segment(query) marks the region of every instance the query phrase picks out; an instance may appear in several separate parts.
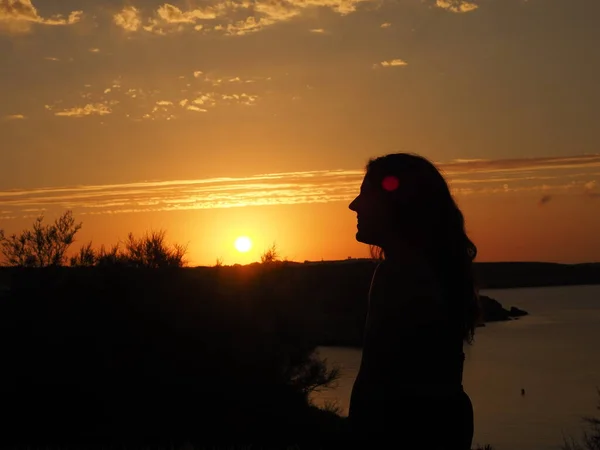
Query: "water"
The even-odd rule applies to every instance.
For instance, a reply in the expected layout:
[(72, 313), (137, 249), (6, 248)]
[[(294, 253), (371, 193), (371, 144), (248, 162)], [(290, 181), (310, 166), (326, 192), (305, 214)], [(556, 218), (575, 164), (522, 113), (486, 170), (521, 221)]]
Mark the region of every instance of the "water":
[[(565, 435), (579, 436), (582, 429), (581, 415), (599, 415), (597, 389), (600, 385), (600, 285), (481, 291), (501, 302), (505, 307), (516, 306), (526, 310), (530, 315), (511, 322), (492, 323), (477, 330), (475, 344), (466, 350), (464, 386), (472, 400), (475, 412), (475, 429), (474, 444), (492, 444), (495, 450), (555, 450), (560, 448)], [(350, 393), (360, 362), (361, 350), (324, 347), (318, 351), (330, 363), (340, 367), (342, 374), (335, 388), (314, 395), (315, 403), (335, 402), (347, 416)], [(525, 396), (520, 395), (522, 387), (526, 391)]]

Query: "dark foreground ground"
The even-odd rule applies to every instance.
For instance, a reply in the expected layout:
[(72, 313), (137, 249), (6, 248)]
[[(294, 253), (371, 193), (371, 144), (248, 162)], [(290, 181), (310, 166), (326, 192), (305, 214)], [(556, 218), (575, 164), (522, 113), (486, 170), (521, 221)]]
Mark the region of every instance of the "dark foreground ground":
[[(102, 268), (0, 269), (0, 406), (4, 412), (0, 427), (0, 447), (15, 444), (61, 444), (76, 443), (145, 442), (176, 449), (188, 440), (198, 448), (211, 448), (205, 444), (277, 442), (280, 448), (334, 448), (347, 436), (344, 419), (309, 405), (308, 393), (336, 377), (325, 364), (314, 357), (315, 347), (329, 344), (360, 345), (366, 305), (365, 300), (373, 264), (368, 262), (328, 264), (280, 264), (233, 267), (155, 270)], [(488, 320), (512, 314), (490, 299), (486, 308)]]

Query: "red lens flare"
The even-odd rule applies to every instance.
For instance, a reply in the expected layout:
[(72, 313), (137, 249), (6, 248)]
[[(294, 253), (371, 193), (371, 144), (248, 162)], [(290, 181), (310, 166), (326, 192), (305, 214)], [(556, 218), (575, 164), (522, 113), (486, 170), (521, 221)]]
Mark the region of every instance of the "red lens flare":
[(397, 177), (393, 176), (387, 176), (383, 178), (382, 182), (382, 186), (384, 190), (391, 192), (391, 191), (395, 191), (399, 186), (399, 181)]

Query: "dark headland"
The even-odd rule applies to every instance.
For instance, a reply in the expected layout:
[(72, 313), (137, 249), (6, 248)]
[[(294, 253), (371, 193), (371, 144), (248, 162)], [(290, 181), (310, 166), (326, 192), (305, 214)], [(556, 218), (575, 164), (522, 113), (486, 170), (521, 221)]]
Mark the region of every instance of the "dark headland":
[[(295, 291), (298, 296), (293, 302), (304, 300), (307, 308), (315, 313), (315, 331), (319, 336), (318, 340), (322, 345), (337, 346), (360, 346), (366, 310), (366, 298), (371, 278), (376, 262), (366, 259), (346, 259), (348, 260), (298, 263), (282, 263), (288, 265), (291, 272), (297, 271), (298, 285)], [(600, 263), (566, 264), (535, 262), (493, 262), (489, 263), (475, 263), (474, 270), (479, 289), (500, 289), (591, 284), (600, 284)], [(481, 295), (484, 322), (490, 322), (511, 320), (529, 314), (515, 305), (503, 305), (495, 299)]]

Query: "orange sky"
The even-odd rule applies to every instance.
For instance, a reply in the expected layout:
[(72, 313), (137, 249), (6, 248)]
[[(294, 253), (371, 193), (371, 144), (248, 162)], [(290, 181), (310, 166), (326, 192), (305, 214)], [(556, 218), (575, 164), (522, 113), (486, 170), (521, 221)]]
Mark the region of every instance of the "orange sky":
[[(367, 158), (394, 151), (418, 152), (436, 161), (448, 176), (483, 261), (520, 260), (575, 262), (600, 260), (600, 161), (597, 125), (600, 121), (600, 54), (594, 48), (600, 40), (600, 2), (593, 0), (272, 0), (143, 1), (0, 0), (0, 153), (0, 227), (10, 233), (26, 228), (42, 212), (50, 221), (69, 208), (83, 224), (78, 243), (111, 244), (133, 233), (164, 227), (171, 241), (188, 244), (191, 264), (244, 263), (257, 260), (264, 249), (276, 242), (282, 255), (297, 261), (367, 256), (368, 249), (354, 241), (355, 217), (346, 207), (358, 190)], [(249, 235), (255, 247), (243, 256), (232, 247), (238, 235)]]

